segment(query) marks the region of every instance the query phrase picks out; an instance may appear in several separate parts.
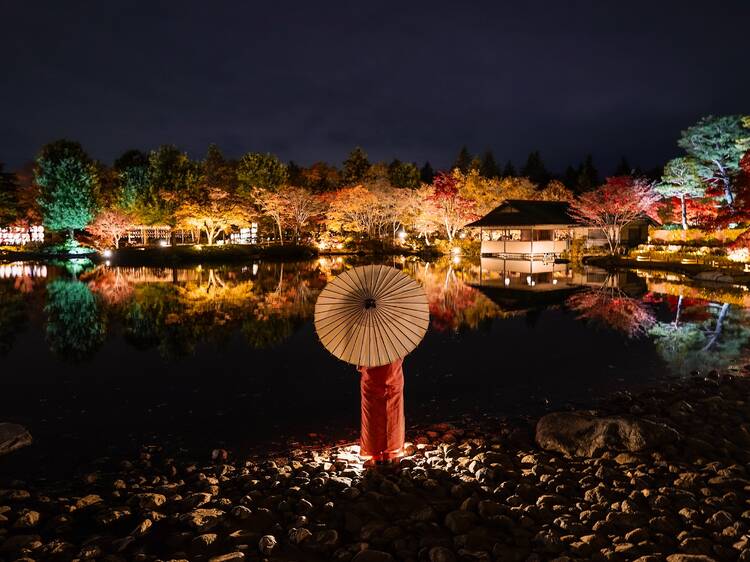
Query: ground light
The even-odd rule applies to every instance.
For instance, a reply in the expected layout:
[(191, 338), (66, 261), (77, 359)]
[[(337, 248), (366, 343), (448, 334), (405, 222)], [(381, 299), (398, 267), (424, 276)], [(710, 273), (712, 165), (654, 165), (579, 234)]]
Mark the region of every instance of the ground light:
[(109, 249), (105, 249), (102, 253), (105, 258), (110, 258), (112, 255), (112, 251)]

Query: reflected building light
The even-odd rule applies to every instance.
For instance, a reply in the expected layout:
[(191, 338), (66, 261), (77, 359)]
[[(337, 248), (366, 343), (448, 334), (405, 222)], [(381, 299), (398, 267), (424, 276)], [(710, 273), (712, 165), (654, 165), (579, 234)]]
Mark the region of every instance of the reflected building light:
[(557, 285), (558, 284), (558, 280), (557, 279), (553, 279), (552, 282), (553, 285)]
[(504, 282), (505, 286), (509, 286), (511, 281), (511, 279), (507, 277), (504, 280)]
[(169, 244), (170, 243), (166, 240), (163, 239), (159, 241), (159, 246), (162, 247), (167, 247)]
[(14, 263), (0, 264), (0, 278), (9, 278), (26, 277), (43, 278), (47, 278), (47, 269), (46, 265), (34, 265), (21, 262), (12, 262)]
[(111, 264), (110, 260), (106, 260), (105, 262), (105, 266), (109, 267)]
[(257, 275), (259, 267), (257, 263), (253, 263), (252, 268), (252, 274), (253, 276)]
[(44, 242), (44, 227), (40, 225), (34, 225), (27, 228), (18, 226), (0, 228), (0, 246), (6, 245), (9, 246), (22, 246), (32, 242)]
[(526, 278), (526, 281), (528, 285), (532, 285), (532, 278), (529, 274)]

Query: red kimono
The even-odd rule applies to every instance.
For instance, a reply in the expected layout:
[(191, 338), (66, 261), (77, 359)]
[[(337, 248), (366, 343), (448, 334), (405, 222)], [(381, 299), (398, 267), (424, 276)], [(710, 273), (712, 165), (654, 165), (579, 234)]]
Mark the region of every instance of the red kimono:
[(390, 460), (402, 456), (405, 439), (404, 386), (402, 358), (392, 363), (374, 368), (358, 367), (361, 374), (361, 441), (360, 456), (377, 461)]

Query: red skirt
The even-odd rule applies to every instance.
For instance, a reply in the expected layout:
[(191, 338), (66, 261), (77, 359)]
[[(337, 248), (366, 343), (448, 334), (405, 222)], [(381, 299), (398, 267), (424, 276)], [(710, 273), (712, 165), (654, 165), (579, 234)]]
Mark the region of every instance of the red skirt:
[(372, 368), (360, 367), (361, 379), (361, 435), (360, 456), (376, 460), (389, 460), (402, 456), (405, 439), (404, 386), (402, 358), (390, 364)]

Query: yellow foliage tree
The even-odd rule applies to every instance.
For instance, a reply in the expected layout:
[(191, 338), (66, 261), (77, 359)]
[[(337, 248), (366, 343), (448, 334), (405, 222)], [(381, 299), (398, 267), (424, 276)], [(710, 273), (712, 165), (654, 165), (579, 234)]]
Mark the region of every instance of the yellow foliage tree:
[(176, 217), (180, 225), (189, 228), (196, 228), (202, 230), (206, 233), (208, 245), (212, 245), (219, 233), (224, 232), (232, 226), (246, 226), (251, 221), (253, 215), (243, 201), (222, 189), (218, 188), (210, 188), (206, 199), (200, 202), (188, 201), (181, 204), (176, 213)]

